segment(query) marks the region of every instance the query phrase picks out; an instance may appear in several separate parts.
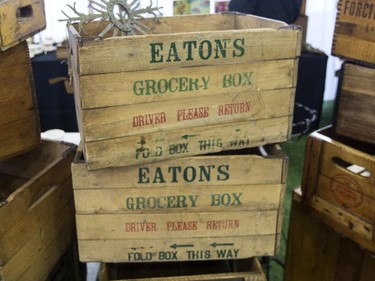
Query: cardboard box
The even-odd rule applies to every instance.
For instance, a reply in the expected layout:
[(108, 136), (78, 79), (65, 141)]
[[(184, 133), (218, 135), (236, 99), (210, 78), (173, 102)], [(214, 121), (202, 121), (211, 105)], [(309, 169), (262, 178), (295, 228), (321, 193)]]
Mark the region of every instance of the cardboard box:
[(105, 27), (107, 22), (99, 26), (95, 22), (85, 25), (86, 34), (79, 34), (74, 24), (69, 27), (72, 66), (79, 126), (87, 168), (92, 170), (110, 167), (126, 166), (227, 150), (232, 150), (285, 141), (290, 138), (293, 113), (297, 71), (301, 45), (301, 29), (280, 22), (248, 15), (222, 14), (176, 17), (162, 17), (158, 24), (153, 18), (141, 22), (150, 27), (154, 34), (146, 35), (111, 37), (95, 41), (93, 36)]
[(229, 280), (263, 281), (267, 280), (258, 258), (252, 258), (243, 260), (192, 262), (166, 263), (138, 264), (121, 263), (115, 264), (109, 264), (103, 263), (101, 269), (99, 281), (131, 280), (148, 281), (175, 281), (204, 280), (208, 281)]
[(285, 261), (284, 281), (313, 281), (317, 280), (322, 281), (348, 280), (367, 281), (373, 280), (375, 275), (375, 258), (372, 253), (360, 247), (357, 243), (335, 231), (331, 226), (326, 224), (318, 218), (313, 213), (306, 211), (303, 205), (301, 190), (297, 189), (293, 194), (287, 246)]
[(0, 159), (6, 159), (32, 149), (40, 143), (40, 130), (38, 110), (34, 89), (33, 73), (32, 72), (27, 43), (24, 42), (18, 45), (0, 53), (0, 133)]
[(80, 261), (127, 262), (186, 261), (228, 259), (236, 259), (276, 254), (282, 225), (283, 207), (287, 165), (287, 158), (278, 146), (272, 145), (261, 149), (257, 148), (234, 152), (211, 155), (182, 158), (127, 167), (102, 169), (93, 171), (87, 171), (84, 161), (77, 158), (72, 165), (72, 170)]
[(0, 279), (5, 281), (20, 280), (46, 280), (47, 276), (52, 272), (56, 264), (64, 254), (72, 243), (75, 235), (73, 193), (70, 166), (76, 150), (74, 146), (58, 143), (44, 141), (41, 145), (31, 151), (13, 158), (0, 162), (0, 218), (1, 222), (0, 235)]
[(373, 144), (375, 144), (375, 68), (347, 62), (345, 62), (342, 67), (338, 92), (336, 100), (333, 124), (335, 133), (356, 140)]
[(22, 41), (24, 41), (29, 37), (45, 29), (46, 25), (45, 9), (43, 0), (0, 0), (0, 50), (5, 50), (18, 44)]
[(375, 146), (352, 141), (352, 140), (338, 137), (333, 135), (331, 127), (313, 132), (307, 140), (303, 176), (302, 181), (303, 199), (307, 207), (313, 210), (321, 219), (327, 223), (337, 231), (355, 241), (363, 247), (371, 251), (375, 251), (374, 229), (375, 215), (375, 177)]
[(375, 64), (375, 43), (374, 39), (375, 33), (375, 0), (339, 0), (332, 47), (332, 54), (336, 56), (352, 60)]

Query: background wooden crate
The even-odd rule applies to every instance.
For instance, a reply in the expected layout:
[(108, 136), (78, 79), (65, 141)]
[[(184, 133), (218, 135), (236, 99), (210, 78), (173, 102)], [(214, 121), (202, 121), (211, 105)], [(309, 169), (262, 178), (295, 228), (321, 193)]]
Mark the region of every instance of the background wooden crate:
[(189, 157), (128, 167), (103, 169), (92, 171), (86, 169), (85, 163), (76, 159), (72, 167), (80, 261), (129, 262), (184, 261), (226, 259), (234, 259), (277, 254), (279, 235), (281, 230), (287, 165), (287, 158), (278, 146), (271, 145), (265, 148), (266, 156), (262, 155), (257, 148), (234, 152), (213, 155)]
[(29, 37), (46, 28), (46, 22), (44, 4), (44, 0), (0, 0), (0, 50), (5, 50), (25, 40)]
[(0, 162), (0, 217), (1, 221), (0, 236), (0, 279), (5, 281), (18, 280), (45, 280), (59, 260), (71, 244), (74, 237), (74, 207), (70, 165), (75, 153), (75, 146), (43, 141), (41, 145), (31, 151), (13, 158)]
[(373, 7), (375, 4), (375, 0), (340, 0), (338, 4), (338, 12), (337, 14), (332, 47), (332, 54), (344, 58), (375, 64), (375, 43), (374, 39), (375, 33), (375, 16)]
[(375, 68), (347, 62), (345, 62), (342, 67), (339, 86), (333, 123), (335, 133), (350, 138), (364, 142), (375, 144)]
[[(301, 46), (301, 31), (281, 22), (252, 16), (229, 14), (160, 18), (160, 24), (148, 18), (145, 22), (155, 34), (135, 36), (110, 37), (103, 40), (93, 40), (93, 36), (108, 23), (98, 26), (95, 22), (84, 27), (88, 34), (80, 35), (74, 26), (69, 27), (70, 45), (79, 128), (88, 169), (92, 170), (109, 167), (125, 166), (226, 150), (238, 149), (285, 141), (290, 138), (298, 62)], [(236, 105), (238, 110), (232, 110)]]
[(267, 281), (261, 265), (257, 258), (250, 258), (252, 259), (240, 260), (193, 262), (165, 263), (155, 263), (147, 265), (143, 264), (128, 264), (124, 263), (120, 264), (102, 264), (99, 281), (105, 281), (135, 280), (150, 281), (170, 281), (168, 280), (180, 281), (196, 280), (217, 281), (222, 280)]
[(348, 238), (344, 237), (311, 213), (306, 211), (303, 205), (301, 191), (297, 189), (293, 194), (293, 198), (292, 205), (285, 264), (285, 281), (331, 281), (340, 280), (373, 281), (375, 274), (375, 256), (370, 252), (365, 250)]
[(306, 205), (311, 211), (315, 213), (324, 221), (339, 232), (347, 236), (358, 243), (363, 247), (371, 251), (375, 251), (375, 236), (374, 232), (375, 212), (375, 155), (375, 146), (357, 142), (341, 137), (333, 136), (331, 127), (313, 132), (307, 140), (304, 166), (302, 182), (303, 198)]
[(38, 112), (34, 89), (32, 72), (27, 43), (25, 42), (0, 53), (0, 110), (1, 114), (0, 119), (0, 159), (6, 159), (31, 149), (40, 144), (40, 129)]

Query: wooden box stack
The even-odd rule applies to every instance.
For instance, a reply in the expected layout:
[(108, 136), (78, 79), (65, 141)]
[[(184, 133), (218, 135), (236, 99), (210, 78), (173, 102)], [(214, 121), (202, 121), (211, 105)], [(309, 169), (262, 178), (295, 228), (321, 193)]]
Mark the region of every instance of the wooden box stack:
[(33, 75), (28, 47), (26, 39), (40, 31), (46, 27), (46, 21), (43, 0), (0, 0), (0, 144), (0, 265), (0, 280), (8, 281), (25, 280), (50, 280), (57, 270), (69, 249), (77, 250), (73, 246), (75, 238), (75, 225), (74, 206), (71, 173), (71, 164), (76, 152), (76, 146), (55, 142), (41, 141), (40, 132), (39, 116), (35, 92)]
[(0, 235), (0, 279), (5, 281), (20, 280), (45, 280), (54, 269), (56, 264), (72, 244), (75, 236), (74, 211), (73, 193), (70, 166), (76, 151), (75, 146), (54, 142), (43, 141), (39, 146), (28, 152), (0, 162), (0, 218), (1, 222)]
[(336, 104), (333, 125), (336, 134), (344, 136), (364, 142), (375, 144), (375, 136), (374, 132), (375, 126), (375, 62), (375, 0), (354, 0), (348, 1), (340, 0), (339, 3), (332, 49), (332, 54), (341, 57), (344, 61), (341, 72), (338, 90), (336, 100)]
[(0, 119), (0, 159), (6, 159), (32, 149), (38, 145), (40, 141), (40, 129), (38, 112), (34, 88), (33, 76), (27, 43), (24, 40), (45, 28), (44, 1), (38, 0), (33, 1), (29, 0), (20, 0), (16, 1), (0, 0), (0, 110), (1, 114)]
[[(94, 41), (94, 34), (106, 27), (107, 23), (85, 25), (86, 34), (79, 34), (76, 25), (69, 25), (70, 48), (77, 112), (82, 146), (72, 166), (80, 261), (99, 261), (107, 263), (152, 263), (189, 262), (237, 260), (259, 256), (276, 254), (281, 231), (287, 168), (287, 157), (277, 144), (290, 139), (298, 62), (301, 46), (301, 31), (278, 21), (236, 14), (198, 16), (166, 17), (157, 22), (147, 19), (143, 21), (155, 34), (130, 36), (108, 37)], [(264, 280), (263, 272), (253, 279), (247, 271), (240, 277), (249, 280)], [(229, 276), (208, 276), (204, 280), (226, 280)]]
[(344, 60), (341, 71), (336, 100), (332, 127), (315, 132), (309, 136), (306, 147), (305, 164), (302, 186), (304, 193), (304, 201), (320, 218), (341, 233), (350, 238), (363, 247), (373, 252), (375, 251), (375, 235), (374, 231), (375, 205), (374, 181), (375, 169), (375, 110), (375, 56), (375, 44), (374, 40), (375, 16), (374, 11), (375, 1), (352, 0), (354, 1), (339, 1), (338, 11), (332, 50), (332, 54), (339, 56)]
[(375, 44), (374, 40), (375, 30), (375, 1), (352, 0), (348, 1), (339, 0), (332, 54), (344, 59), (336, 98), (333, 125), (318, 130), (310, 134), (307, 139), (301, 189), (303, 195), (295, 193), (289, 233), (285, 277), (286, 281), (305, 280), (373, 280), (374, 274), (375, 230), (375, 145), (373, 131), (375, 127), (375, 97), (374, 82)]

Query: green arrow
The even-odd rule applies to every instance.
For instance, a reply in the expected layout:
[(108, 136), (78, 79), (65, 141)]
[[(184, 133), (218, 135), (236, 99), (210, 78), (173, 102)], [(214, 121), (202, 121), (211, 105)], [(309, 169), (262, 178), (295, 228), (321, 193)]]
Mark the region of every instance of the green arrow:
[(213, 247), (224, 246), (234, 246), (234, 243), (219, 243), (213, 242), (215, 243), (213, 243), (209, 245)]
[(178, 248), (187, 247), (194, 247), (194, 245), (190, 244), (181, 244), (181, 245), (174, 243), (176, 244), (171, 245), (170, 247), (174, 249)]
[(144, 247), (131, 247), (130, 249), (135, 251), (140, 249), (144, 249)]
[(186, 139), (191, 138), (197, 136), (199, 135), (183, 135), (182, 138), (188, 140)]

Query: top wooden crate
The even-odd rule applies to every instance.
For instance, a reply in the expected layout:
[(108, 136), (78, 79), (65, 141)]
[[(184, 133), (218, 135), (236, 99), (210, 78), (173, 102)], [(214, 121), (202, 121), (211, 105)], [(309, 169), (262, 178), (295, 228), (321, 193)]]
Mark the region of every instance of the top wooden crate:
[(340, 0), (338, 4), (338, 10), (332, 48), (332, 54), (343, 58), (375, 64), (375, 0), (354, 0), (348, 1)]
[(0, 0), (0, 50), (5, 50), (15, 45), (42, 30), (46, 27), (45, 9), (43, 0)]
[(94, 41), (95, 37), (108, 23), (104, 22), (99, 26), (95, 22), (84, 26), (85, 35), (80, 35), (75, 25), (69, 26), (69, 35), (77, 112), (83, 148), (88, 169), (93, 170), (107, 167), (126, 166), (174, 158), (249, 147), (285, 141), (290, 138), (298, 62), (301, 45), (301, 29), (280, 22), (248, 15), (228, 14), (173, 17), (161, 18), (159, 23), (147, 18), (143, 23), (150, 27), (154, 34), (130, 36), (110, 37)]

